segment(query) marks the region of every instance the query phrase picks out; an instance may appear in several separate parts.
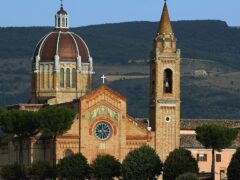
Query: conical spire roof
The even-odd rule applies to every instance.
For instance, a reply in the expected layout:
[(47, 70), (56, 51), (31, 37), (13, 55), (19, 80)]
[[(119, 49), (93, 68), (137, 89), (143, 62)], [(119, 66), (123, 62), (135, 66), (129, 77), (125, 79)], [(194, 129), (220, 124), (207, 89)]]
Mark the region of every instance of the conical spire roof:
[(165, 1), (162, 14), (159, 26), (158, 33), (161, 34), (172, 34), (173, 32), (171, 24), (169, 15), (166, 1)]

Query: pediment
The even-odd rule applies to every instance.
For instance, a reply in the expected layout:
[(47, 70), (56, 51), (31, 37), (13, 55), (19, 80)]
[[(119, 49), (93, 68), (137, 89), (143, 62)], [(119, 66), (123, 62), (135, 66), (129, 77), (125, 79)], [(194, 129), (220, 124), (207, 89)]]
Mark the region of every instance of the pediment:
[(81, 98), (80, 99), (82, 107), (80, 108), (88, 109), (92, 109), (96, 106), (98, 106), (101, 104), (105, 104), (113, 109), (117, 111), (120, 111), (123, 106), (123, 103), (125, 106), (126, 102), (126, 98), (118, 93), (114, 91), (108, 87), (104, 85), (93, 91), (89, 93)]

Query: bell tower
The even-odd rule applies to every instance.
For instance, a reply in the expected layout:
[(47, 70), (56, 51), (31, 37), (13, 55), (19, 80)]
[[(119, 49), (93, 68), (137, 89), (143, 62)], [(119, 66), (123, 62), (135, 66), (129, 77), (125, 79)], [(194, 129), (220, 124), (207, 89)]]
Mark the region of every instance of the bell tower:
[(155, 148), (160, 157), (162, 161), (165, 161), (169, 153), (175, 149), (179, 148), (180, 140), (180, 50), (177, 49), (176, 44), (176, 39), (174, 34), (172, 28), (170, 20), (166, 1), (165, 0), (161, 18), (155, 39), (153, 49), (150, 56), (150, 121), (150, 125), (155, 133)]

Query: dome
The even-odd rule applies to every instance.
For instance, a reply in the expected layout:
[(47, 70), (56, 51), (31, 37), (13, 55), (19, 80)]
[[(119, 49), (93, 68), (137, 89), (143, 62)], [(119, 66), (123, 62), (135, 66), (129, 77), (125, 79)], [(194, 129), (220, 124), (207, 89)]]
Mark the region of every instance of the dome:
[(58, 15), (62, 14), (63, 15), (67, 15), (67, 13), (63, 8), (62, 6), (61, 8), (57, 13)]
[(54, 61), (55, 56), (58, 55), (60, 61), (76, 61), (79, 56), (81, 56), (81, 61), (87, 63), (89, 63), (90, 55), (88, 48), (86, 44), (83, 39), (76, 34), (72, 32), (64, 31), (60, 31), (56, 30), (48, 34), (41, 39), (37, 46), (34, 55), (34, 57), (40, 56), (40, 62), (45, 62)]

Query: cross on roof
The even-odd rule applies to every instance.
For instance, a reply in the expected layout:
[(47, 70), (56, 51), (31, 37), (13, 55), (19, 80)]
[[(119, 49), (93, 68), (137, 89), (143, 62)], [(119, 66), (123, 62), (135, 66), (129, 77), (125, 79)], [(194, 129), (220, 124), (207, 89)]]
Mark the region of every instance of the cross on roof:
[(63, 0), (59, 0), (61, 1), (61, 7), (63, 7)]
[(103, 84), (105, 84), (105, 81), (106, 77), (103, 73), (103, 76), (100, 78), (103, 80)]

